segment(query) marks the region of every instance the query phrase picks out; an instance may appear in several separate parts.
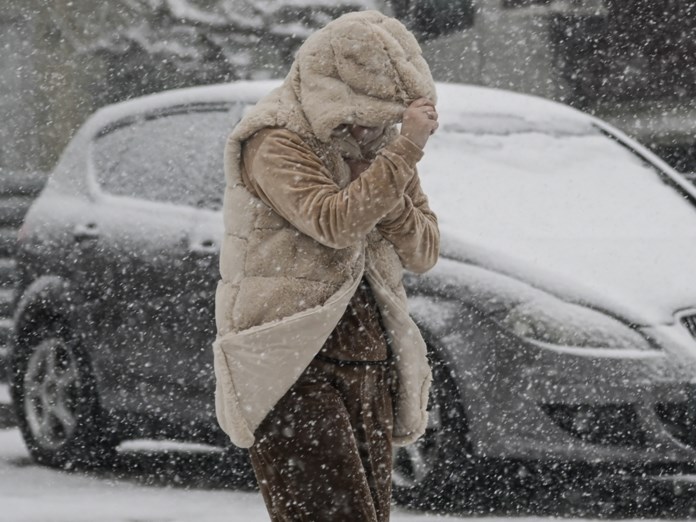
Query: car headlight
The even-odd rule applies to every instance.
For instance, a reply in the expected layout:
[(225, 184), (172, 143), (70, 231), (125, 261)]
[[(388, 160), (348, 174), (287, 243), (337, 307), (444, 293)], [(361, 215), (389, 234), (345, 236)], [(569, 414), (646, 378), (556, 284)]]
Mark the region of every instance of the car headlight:
[(578, 305), (563, 302), (552, 297), (519, 303), (507, 312), (501, 320), (502, 325), (518, 336), (533, 343), (570, 347), (618, 349), (649, 350), (653, 349), (646, 339), (639, 333), (618, 320), (597, 311)]

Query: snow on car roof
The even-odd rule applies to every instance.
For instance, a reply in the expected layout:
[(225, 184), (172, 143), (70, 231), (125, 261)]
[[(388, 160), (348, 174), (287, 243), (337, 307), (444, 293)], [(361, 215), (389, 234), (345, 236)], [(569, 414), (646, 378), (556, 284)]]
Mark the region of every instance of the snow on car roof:
[(215, 104), (239, 101), (255, 102), (264, 94), (280, 84), (280, 80), (259, 80), (257, 81), (244, 81), (206, 86), (200, 86), (164, 91), (139, 97), (102, 107), (90, 118), (89, 123), (93, 128), (98, 128), (121, 118), (160, 110), (176, 106), (206, 104)]
[(438, 106), (441, 123), (451, 122), (461, 115), (488, 117), (500, 116), (504, 115), (512, 117), (518, 120), (538, 124), (550, 124), (557, 122), (582, 124), (591, 121), (591, 117), (577, 110), (563, 104), (539, 97), (505, 90), (471, 85), (448, 83), (437, 83), (438, 101)]
[[(437, 85), (441, 123), (453, 130), (463, 114), (467, 114), (469, 121), (473, 115), (479, 115), (489, 120), (494, 115), (508, 116), (506, 123), (508, 127), (512, 121), (547, 126), (555, 124), (568, 126), (569, 122), (589, 122), (591, 117), (562, 104), (534, 96), (497, 89), (461, 84), (444, 83), (438, 82)], [(256, 80), (235, 82), (170, 90), (143, 96), (122, 102), (105, 106), (96, 112), (90, 121), (93, 125), (100, 126), (119, 118), (180, 105), (243, 101), (254, 102), (264, 94), (280, 84), (282, 80)]]

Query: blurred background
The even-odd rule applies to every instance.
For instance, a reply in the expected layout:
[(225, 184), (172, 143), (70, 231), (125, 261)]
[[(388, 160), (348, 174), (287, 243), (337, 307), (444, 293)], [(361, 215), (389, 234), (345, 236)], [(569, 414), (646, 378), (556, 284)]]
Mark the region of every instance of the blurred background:
[(692, 177), (696, 171), (696, 2), (689, 0), (107, 0), (4, 0), (0, 9), (0, 239), (0, 353), (11, 330), (12, 297), (15, 268), (13, 253), (17, 231), (26, 211), (69, 140), (88, 115), (101, 106), (160, 90), (244, 79), (284, 77), (295, 51), (309, 33), (347, 11), (374, 8), (399, 18), (417, 35), (436, 80), (477, 84), (530, 93), (567, 103), (611, 122), (655, 151), (674, 167)]
[[(565, 103), (595, 115), (626, 131), (696, 183), (696, 0), (102, 0), (1, 0), (0, 5), (0, 381), (6, 380), (4, 361), (13, 327), (13, 299), (17, 277), (15, 255), (18, 232), (24, 217), (71, 138), (88, 116), (101, 106), (168, 89), (240, 80), (284, 77), (295, 51), (309, 34), (345, 12), (374, 8), (398, 18), (417, 35), (436, 80), (489, 86), (536, 95)], [(557, 485), (553, 473), (538, 478), (523, 467), (512, 469), (509, 489), (521, 492), (500, 510), (519, 514), (519, 498), (527, 495), (529, 504), (542, 513), (572, 512), (563, 505), (582, 505), (591, 493), (594, 499), (589, 514), (596, 518), (619, 509), (624, 496), (633, 511), (647, 517), (644, 503), (657, 506), (660, 515), (680, 509), (692, 516), (696, 474), (679, 481), (646, 481), (642, 488), (621, 479), (612, 487), (612, 499), (603, 503), (604, 487), (580, 481), (572, 489)], [(208, 465), (209, 456), (158, 455), (150, 460), (126, 454), (114, 473), (150, 482), (208, 484), (202, 476), (228, 484), (231, 478), (206, 471), (187, 480), (185, 470), (198, 460)], [(0, 469), (0, 474), (33, 487), (37, 476), (20, 441), (10, 406), (9, 388), (0, 382)], [(58, 498), (68, 489), (92, 488), (89, 478), (66, 481), (62, 477), (50, 483)], [(113, 503), (134, 504), (131, 489)], [(12, 492), (0, 501), (0, 520), (8, 496), (22, 497)], [(528, 491), (545, 491), (538, 499)]]
[(626, 130), (683, 172), (696, 171), (696, 4), (691, 0), (168, 0), (111, 0), (97, 3), (89, 0), (5, 0), (0, 10), (0, 167), (8, 171), (48, 171), (85, 116), (104, 104), (166, 89), (236, 80), (284, 76), (297, 47), (309, 33), (348, 10), (375, 8), (399, 18), (416, 33), (437, 80), (479, 84), (540, 95), (592, 112)]

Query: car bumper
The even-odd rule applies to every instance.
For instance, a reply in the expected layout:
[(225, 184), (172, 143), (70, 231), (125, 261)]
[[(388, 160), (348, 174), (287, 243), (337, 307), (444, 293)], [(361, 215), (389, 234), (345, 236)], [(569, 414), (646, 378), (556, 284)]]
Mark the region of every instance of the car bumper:
[(463, 379), (463, 399), (466, 404), (472, 442), (477, 453), (490, 457), (636, 464), (692, 462), (696, 459), (696, 423), (696, 349), (691, 348), (696, 342), (677, 325), (650, 328), (645, 331), (662, 349), (653, 351), (584, 349), (570, 349), (530, 344), (499, 330), (491, 339), (481, 338), (475, 350), (463, 348), (471, 345), (471, 340), (461, 339), (463, 357), (456, 357), (459, 374), (473, 377)]

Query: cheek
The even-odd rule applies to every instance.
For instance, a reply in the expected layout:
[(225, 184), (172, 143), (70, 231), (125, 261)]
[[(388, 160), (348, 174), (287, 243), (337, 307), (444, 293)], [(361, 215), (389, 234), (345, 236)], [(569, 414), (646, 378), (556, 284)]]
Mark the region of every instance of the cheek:
[(365, 142), (369, 142), (373, 141), (378, 138), (382, 134), (383, 130), (381, 129), (370, 129), (366, 134), (363, 140)]

